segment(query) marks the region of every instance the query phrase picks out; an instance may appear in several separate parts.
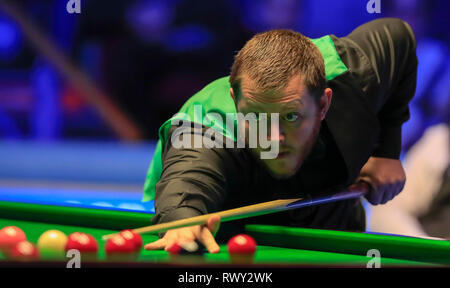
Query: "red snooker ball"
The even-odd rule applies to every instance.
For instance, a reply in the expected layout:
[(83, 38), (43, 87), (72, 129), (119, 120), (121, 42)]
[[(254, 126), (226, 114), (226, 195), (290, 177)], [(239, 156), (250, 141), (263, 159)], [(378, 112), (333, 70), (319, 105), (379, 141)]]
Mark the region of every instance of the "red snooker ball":
[(26, 241), (26, 236), (24, 232), (19, 228), (15, 226), (6, 226), (0, 230), (0, 251), (1, 251), (5, 254), (7, 254), (12, 247), (16, 244), (22, 241)]
[(255, 240), (251, 236), (243, 234), (239, 234), (231, 238), (228, 242), (227, 246), (230, 257), (232, 263), (251, 263), (253, 260), (257, 245)]
[(79, 232), (75, 232), (69, 235), (68, 240), (65, 247), (66, 252), (70, 250), (75, 249), (79, 251), (83, 260), (89, 261), (96, 260), (99, 247), (97, 240), (92, 236), (88, 234)]
[(167, 252), (171, 255), (179, 255), (179, 254), (182, 250), (184, 248), (180, 245), (181, 244), (176, 243), (172, 244), (169, 248), (168, 246)]
[(142, 249), (143, 243), (142, 237), (138, 234), (129, 229), (128, 229), (120, 232), (120, 236), (121, 234), (125, 239), (130, 240), (134, 243), (135, 249), (135, 251), (138, 251)]
[(126, 239), (122, 235), (118, 234), (109, 239), (108, 240), (105, 246), (106, 255), (108, 260), (118, 262), (127, 261), (131, 261), (136, 260), (139, 254), (139, 251), (135, 251), (135, 246), (134, 241)]
[(176, 262), (191, 264), (204, 262), (204, 258), (203, 256), (205, 252), (202, 246), (198, 244), (200, 242), (193, 241), (188, 242), (180, 243), (175, 243), (168, 247), (167, 251), (170, 255), (171, 261)]
[(8, 254), (8, 258), (18, 261), (31, 261), (39, 259), (39, 252), (37, 248), (33, 243), (26, 241), (22, 241), (20, 242), (15, 244), (10, 250)]
[(170, 246), (167, 250), (171, 255), (197, 255), (202, 256), (205, 252), (203, 248), (200, 244), (200, 242), (194, 241), (190, 241), (186, 242), (180, 243), (175, 243)]

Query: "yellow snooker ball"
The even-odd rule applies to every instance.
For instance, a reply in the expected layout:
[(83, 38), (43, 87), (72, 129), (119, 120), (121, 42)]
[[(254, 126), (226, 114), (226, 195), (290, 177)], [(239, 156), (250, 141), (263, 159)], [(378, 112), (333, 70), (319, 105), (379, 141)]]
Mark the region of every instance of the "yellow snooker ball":
[(63, 232), (56, 230), (48, 230), (41, 235), (38, 240), (37, 245), (42, 258), (60, 259), (65, 258), (65, 248), (68, 238)]

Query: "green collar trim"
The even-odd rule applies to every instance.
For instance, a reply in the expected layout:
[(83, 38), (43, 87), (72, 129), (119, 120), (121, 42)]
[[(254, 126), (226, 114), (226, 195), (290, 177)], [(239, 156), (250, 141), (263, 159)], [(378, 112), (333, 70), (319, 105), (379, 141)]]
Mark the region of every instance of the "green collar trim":
[(318, 48), (322, 55), (325, 64), (325, 68), (326, 80), (329, 81), (344, 73), (348, 71), (348, 69), (342, 61), (338, 53), (337, 52), (331, 37), (328, 35), (323, 37), (315, 39), (310, 39)]

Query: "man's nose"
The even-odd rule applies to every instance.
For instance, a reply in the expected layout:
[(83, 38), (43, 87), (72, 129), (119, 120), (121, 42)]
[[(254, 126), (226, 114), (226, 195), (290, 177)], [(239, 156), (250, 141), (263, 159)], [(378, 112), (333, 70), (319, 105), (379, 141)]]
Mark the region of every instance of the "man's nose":
[(277, 141), (281, 144), (285, 142), (285, 133), (283, 128), (277, 123), (271, 123), (270, 126), (270, 130), (268, 133), (268, 140), (271, 141)]

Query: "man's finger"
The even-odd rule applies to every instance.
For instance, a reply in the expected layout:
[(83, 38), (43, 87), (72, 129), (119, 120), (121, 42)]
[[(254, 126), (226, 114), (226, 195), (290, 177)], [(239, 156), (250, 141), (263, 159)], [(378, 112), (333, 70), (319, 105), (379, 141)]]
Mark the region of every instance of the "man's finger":
[(365, 197), (369, 202), (369, 203), (373, 205), (377, 205), (381, 202), (382, 198), (382, 193), (383, 191), (373, 183), (372, 179), (367, 176), (361, 175), (357, 180), (357, 182), (361, 181), (365, 182), (370, 185), (371, 188), (369, 192)]
[(166, 240), (166, 244), (164, 250), (168, 251), (169, 248), (177, 242), (179, 235), (179, 230), (178, 232), (176, 228), (175, 230), (170, 230), (165, 234), (164, 239)]
[(401, 193), (404, 188), (405, 184), (405, 181), (400, 181), (398, 185), (398, 187), (397, 192), (395, 196), (396, 196)]
[(385, 190), (387, 190), (386, 187), (380, 186), (374, 192), (373, 190), (372, 200), (374, 205), (377, 205), (382, 204), (383, 198), (383, 197), (387, 196), (385, 194), (389, 192)]
[(196, 237), (195, 238), (194, 234), (189, 234), (191, 235), (184, 235), (183, 237), (183, 235), (178, 238), (176, 242), (177, 244), (181, 245), (187, 243), (189, 243), (195, 241)]
[(388, 187), (387, 187), (379, 204), (385, 205), (383, 204), (385, 204), (391, 200), (393, 199), (394, 195), (394, 191), (393, 191)]
[(146, 250), (161, 250), (165, 248), (166, 244), (166, 239), (162, 238), (162, 239), (157, 240), (151, 243), (145, 245), (144, 248)]
[(220, 249), (219, 245), (216, 242), (214, 238), (214, 237), (209, 229), (203, 229), (199, 240), (206, 248), (210, 253), (218, 253)]
[(385, 190), (389, 190), (383, 198), (383, 203), (381, 204), (384, 204), (390, 201), (396, 197), (401, 191), (403, 187), (403, 182), (399, 181), (393, 184)]

